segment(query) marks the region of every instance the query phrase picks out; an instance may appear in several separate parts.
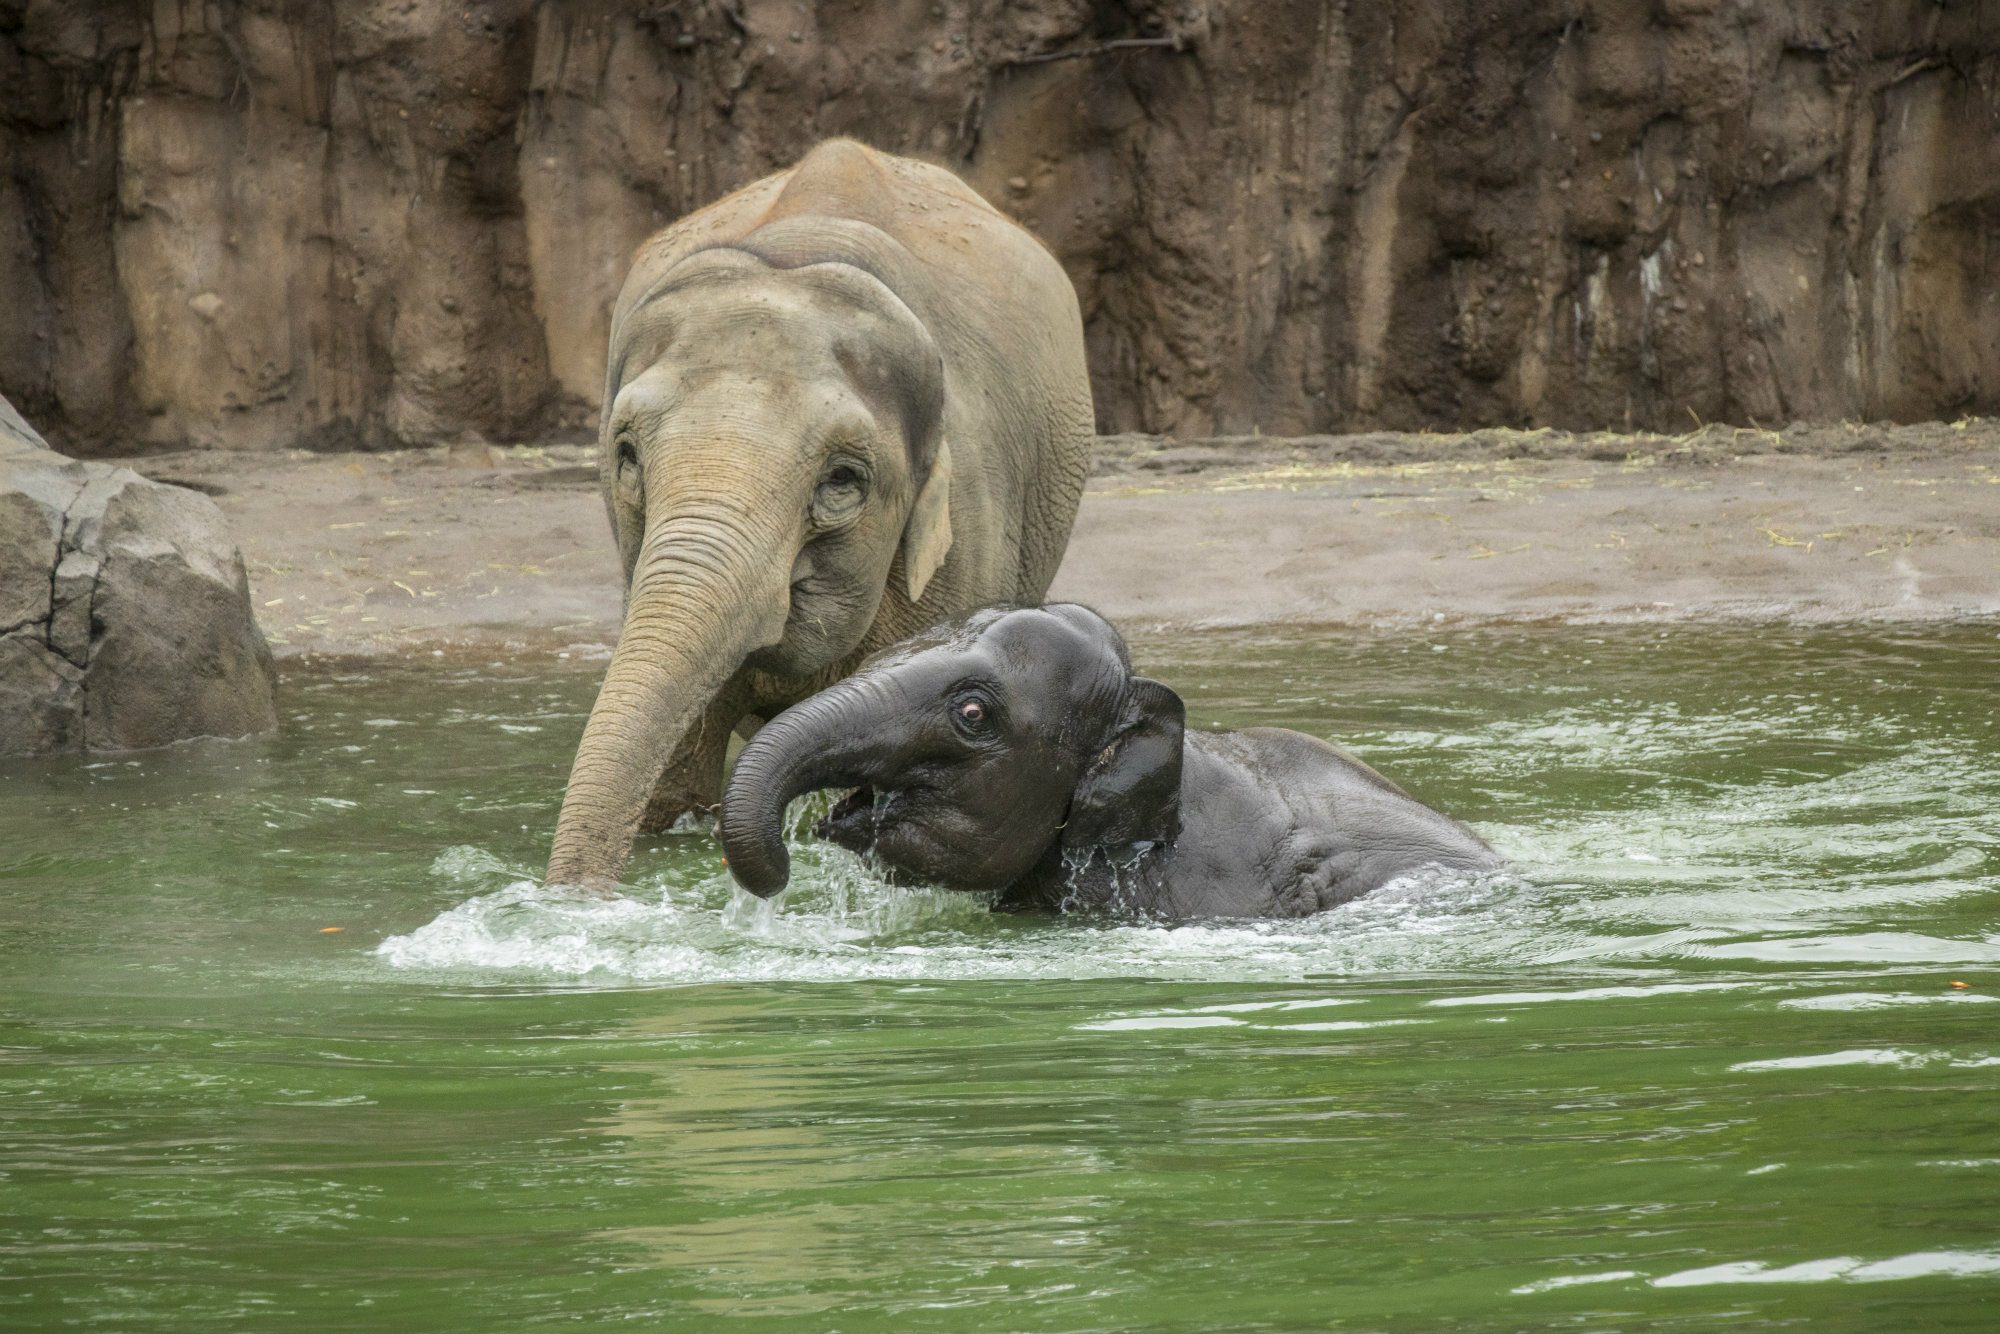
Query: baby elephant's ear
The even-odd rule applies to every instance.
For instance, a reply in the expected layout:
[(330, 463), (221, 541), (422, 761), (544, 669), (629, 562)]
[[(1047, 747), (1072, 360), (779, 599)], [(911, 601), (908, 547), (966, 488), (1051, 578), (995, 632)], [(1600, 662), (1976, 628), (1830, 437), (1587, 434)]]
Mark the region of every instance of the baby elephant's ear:
[(1185, 707), (1181, 698), (1167, 686), (1147, 678), (1135, 677), (1118, 732), (1088, 767), (1075, 791), (1062, 842), (1065, 849), (1080, 852), (1097, 847), (1118, 848), (1141, 842), (1170, 843), (1179, 833)]

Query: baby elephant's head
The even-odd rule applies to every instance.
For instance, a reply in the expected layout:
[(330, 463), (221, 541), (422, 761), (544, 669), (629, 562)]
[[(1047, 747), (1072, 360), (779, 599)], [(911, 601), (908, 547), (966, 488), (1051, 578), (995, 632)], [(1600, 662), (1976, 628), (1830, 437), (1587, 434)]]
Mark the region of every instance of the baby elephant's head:
[(1058, 841), (1066, 854), (1171, 840), (1178, 831), (1184, 710), (1181, 699), (1163, 684), (1132, 674), (1125, 644), (1108, 622), (1082, 606), (1061, 604), (1037, 608), (988, 609), (904, 641), (868, 662), (859, 672), (776, 717), (741, 752), (724, 800), (720, 829), (731, 873), (749, 891), (768, 898), (786, 886), (790, 864), (783, 840), (783, 813), (792, 798), (820, 788), (854, 787), (815, 832), (914, 879), (965, 890), (1001, 889), (1021, 879)]

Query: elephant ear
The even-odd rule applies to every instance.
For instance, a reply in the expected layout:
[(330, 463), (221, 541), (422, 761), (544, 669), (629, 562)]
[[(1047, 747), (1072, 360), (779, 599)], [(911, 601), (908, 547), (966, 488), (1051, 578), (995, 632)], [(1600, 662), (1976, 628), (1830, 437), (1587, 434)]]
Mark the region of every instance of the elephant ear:
[(908, 598), (913, 605), (921, 598), (932, 577), (943, 562), (953, 542), (950, 509), (952, 462), (949, 443), (940, 439), (925, 480), (912, 507), (903, 537), (902, 552)]
[(1084, 853), (1096, 847), (1116, 848), (1142, 842), (1170, 843), (1179, 835), (1185, 711), (1183, 700), (1166, 685), (1144, 677), (1133, 677), (1121, 723), (1112, 738), (1087, 769), (1075, 791), (1062, 839), (1065, 851)]

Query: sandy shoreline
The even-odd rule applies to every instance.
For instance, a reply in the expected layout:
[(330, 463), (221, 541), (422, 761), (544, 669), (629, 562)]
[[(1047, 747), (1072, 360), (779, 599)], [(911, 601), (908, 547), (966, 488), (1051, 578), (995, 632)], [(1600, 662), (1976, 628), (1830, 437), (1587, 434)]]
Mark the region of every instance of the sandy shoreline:
[[(2000, 615), (2000, 421), (1893, 427), (1834, 427), (1782, 433), (1713, 428), (1684, 437), (1512, 432), (1176, 441), (1145, 437), (1105, 437), (1054, 596), (1087, 602), (1130, 629), (1306, 623), (1369, 627), (1500, 621), (1930, 621)], [(207, 489), (231, 520), (245, 556), (259, 617), (278, 654), (382, 654), (465, 646), (592, 654), (616, 639), (620, 610), (617, 564), (586, 448), (557, 446), (357, 455), (182, 453), (128, 461), (147, 475)]]

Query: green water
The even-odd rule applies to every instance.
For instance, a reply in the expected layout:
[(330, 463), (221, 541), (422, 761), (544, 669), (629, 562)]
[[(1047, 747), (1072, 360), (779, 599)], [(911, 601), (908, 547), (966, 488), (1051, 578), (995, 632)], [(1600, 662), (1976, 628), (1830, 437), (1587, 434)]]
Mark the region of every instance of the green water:
[(1525, 631), (1141, 643), (1141, 665), (1179, 685), (1201, 723), (1281, 723), (1336, 737), (1487, 833), (1516, 869), (1481, 883), (1423, 878), (1307, 923), (1169, 928), (993, 918), (976, 901), (875, 887), (839, 852), (803, 853), (794, 890), (776, 909), (731, 897), (706, 834), (673, 834), (641, 849), (636, 902), (549, 902), (522, 880), (538, 869), (599, 664), (416, 664), (289, 673), (280, 738), (123, 757), (0, 764), (0, 1328), (481, 1330), (561, 1326), (779, 1331), (1995, 1329), (2000, 1306), (2000, 625), (1916, 632)]

